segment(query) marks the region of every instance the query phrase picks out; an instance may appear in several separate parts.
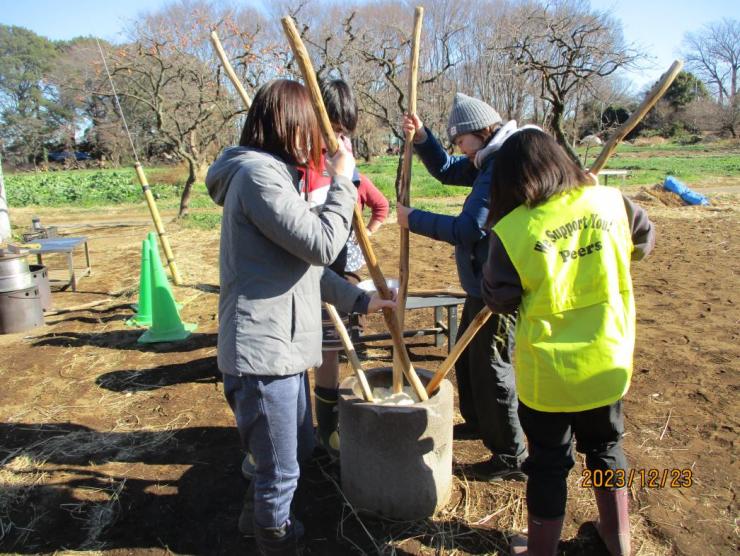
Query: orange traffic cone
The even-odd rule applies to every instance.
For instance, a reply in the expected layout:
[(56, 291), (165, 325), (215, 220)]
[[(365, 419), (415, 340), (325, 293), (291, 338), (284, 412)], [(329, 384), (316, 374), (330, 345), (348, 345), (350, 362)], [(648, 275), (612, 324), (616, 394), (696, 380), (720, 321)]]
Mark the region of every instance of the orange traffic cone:
[(176, 304), (158, 253), (157, 249), (150, 250), (151, 259), (152, 305), (152, 326), (138, 339), (138, 343), (153, 343), (179, 341), (189, 338), (192, 332), (197, 328), (197, 324), (186, 324), (181, 321)]

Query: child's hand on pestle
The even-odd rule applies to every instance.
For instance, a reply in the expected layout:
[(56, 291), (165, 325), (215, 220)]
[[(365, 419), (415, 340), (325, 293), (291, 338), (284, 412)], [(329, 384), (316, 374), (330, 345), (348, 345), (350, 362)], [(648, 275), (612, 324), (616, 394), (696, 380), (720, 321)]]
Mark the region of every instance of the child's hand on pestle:
[(397, 218), (397, 222), (400, 227), (405, 228), (409, 228), (408, 217), (414, 210), (414, 209), (401, 204), (397, 202), (396, 208)]
[(427, 134), (422, 122), (419, 117), (415, 114), (414, 115), (404, 114), (402, 123), (402, 127), (405, 133), (414, 133), (413, 143), (421, 143), (425, 142), (427, 138)]
[(331, 176), (342, 176), (352, 180), (355, 168), (355, 160), (351, 152), (351, 148), (347, 149), (347, 139), (343, 136), (339, 136), (338, 147), (336, 153), (332, 156), (326, 155), (326, 165), (328, 172)]
[(390, 292), (391, 290), (392, 299), (388, 300), (382, 299), (378, 293), (376, 292), (372, 294), (368, 307), (368, 314), (372, 313), (377, 312), (385, 308), (394, 309), (396, 308), (397, 289), (391, 287)]

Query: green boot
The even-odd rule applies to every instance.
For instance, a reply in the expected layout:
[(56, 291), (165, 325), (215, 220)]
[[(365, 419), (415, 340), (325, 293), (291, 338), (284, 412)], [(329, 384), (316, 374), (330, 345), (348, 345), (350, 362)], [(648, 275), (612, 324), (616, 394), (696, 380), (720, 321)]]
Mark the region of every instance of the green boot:
[(317, 424), (317, 440), (320, 446), (334, 459), (339, 458), (338, 406), (337, 408), (338, 393), (338, 389), (331, 389), (316, 386), (314, 390), (315, 398), (315, 405)]

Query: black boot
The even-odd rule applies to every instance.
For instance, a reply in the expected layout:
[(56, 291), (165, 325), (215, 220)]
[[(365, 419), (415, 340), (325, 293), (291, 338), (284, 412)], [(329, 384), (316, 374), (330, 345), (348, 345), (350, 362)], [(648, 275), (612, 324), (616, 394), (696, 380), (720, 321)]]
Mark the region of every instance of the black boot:
[(304, 527), (299, 521), (292, 518), (280, 527), (274, 528), (265, 528), (255, 527), (255, 533), (256, 541), (259, 552), (262, 556), (300, 556), (300, 542), (304, 534)]
[(337, 406), (338, 394), (338, 389), (332, 389), (320, 387), (314, 388), (317, 426), (317, 439), (320, 446), (334, 459), (339, 458), (338, 408)]
[(517, 481), (526, 481), (526, 476), (521, 469), (521, 464), (526, 458), (526, 453), (519, 456), (495, 455), (486, 461), (471, 465), (466, 471), (473, 478), (480, 481), (493, 482), (506, 480)]
[(250, 483), (244, 498), (242, 510), (238, 522), (238, 528), (242, 535), (249, 537), (255, 537), (254, 516), (254, 479)]
[(453, 439), (458, 440), (472, 440), (481, 438), (480, 431), (478, 425), (474, 423), (463, 422), (453, 425)]

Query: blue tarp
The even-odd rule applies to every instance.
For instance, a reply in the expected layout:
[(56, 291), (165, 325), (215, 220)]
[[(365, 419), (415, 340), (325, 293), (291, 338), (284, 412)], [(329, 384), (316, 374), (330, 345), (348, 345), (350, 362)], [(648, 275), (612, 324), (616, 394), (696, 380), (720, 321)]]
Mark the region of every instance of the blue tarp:
[(676, 193), (687, 203), (691, 205), (709, 205), (708, 199), (704, 196), (692, 190), (676, 178), (672, 176), (666, 176), (663, 186), (666, 190)]

